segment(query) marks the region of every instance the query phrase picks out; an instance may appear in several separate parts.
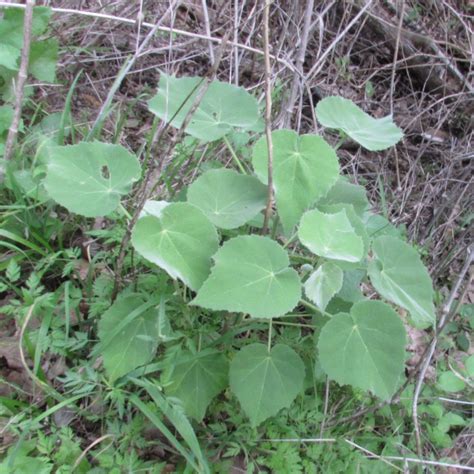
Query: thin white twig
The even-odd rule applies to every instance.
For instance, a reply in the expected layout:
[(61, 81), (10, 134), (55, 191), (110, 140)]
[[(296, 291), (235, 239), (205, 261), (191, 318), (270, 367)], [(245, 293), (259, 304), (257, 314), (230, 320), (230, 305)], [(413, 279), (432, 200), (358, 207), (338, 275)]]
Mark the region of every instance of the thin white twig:
[(383, 456), (378, 455), (367, 449), (359, 445), (354, 442), (347, 439), (344, 439), (345, 442), (351, 446), (363, 452), (363, 453), (381, 461), (390, 466), (396, 470), (403, 473), (403, 469), (402, 469), (390, 462)]
[(316, 63), (312, 67), (309, 72), (305, 76), (305, 81), (309, 81), (313, 76), (319, 74), (320, 70), (324, 65), (326, 58), (330, 53), (349, 31), (359, 20), (372, 4), (373, 0), (369, 0), (366, 4), (358, 13), (349, 23), (346, 27), (333, 41), (320, 57)]
[[(202, 0), (202, 6), (204, 17), (204, 23), (207, 37), (211, 37), (209, 14), (207, 4), (207, 0)], [(209, 52), (211, 63), (212, 64), (214, 64), (215, 59), (214, 54), (212, 42), (213, 41), (209, 41)]]

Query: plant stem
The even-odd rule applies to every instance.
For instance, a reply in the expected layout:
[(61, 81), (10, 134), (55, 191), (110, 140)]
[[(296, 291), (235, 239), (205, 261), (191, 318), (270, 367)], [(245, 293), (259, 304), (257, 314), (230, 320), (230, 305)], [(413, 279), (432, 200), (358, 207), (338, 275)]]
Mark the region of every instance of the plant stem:
[(271, 85), (271, 70), (269, 46), (269, 13), (271, 0), (263, 0), (264, 2), (263, 18), (264, 36), (265, 79), (265, 100), (266, 104), (265, 117), (265, 132), (267, 144), (268, 156), (268, 179), (268, 187), (267, 202), (264, 217), (264, 221), (262, 229), (263, 236), (267, 233), (269, 220), (272, 212), (273, 192), (273, 147), (271, 131), (271, 118), (272, 108)]
[(132, 216), (130, 214), (123, 205), (124, 204), (120, 203), (119, 206), (120, 211), (125, 215), (128, 220), (131, 220), (132, 218)]
[(240, 170), (243, 174), (248, 174), (248, 172), (245, 168), (235, 152), (235, 151), (232, 146), (227, 137), (228, 136), (224, 136), (223, 138), (224, 142), (229, 150), (233, 159)]
[(23, 46), (21, 54), (21, 62), (15, 89), (15, 104), (13, 120), (8, 133), (7, 139), (5, 144), (4, 157), (5, 162), (7, 162), (11, 159), (18, 132), (21, 116), (23, 102), (24, 88), (27, 80), (29, 60), (31, 40), (32, 21), (33, 15), (33, 9), (35, 5), (35, 0), (26, 0), (26, 8), (24, 16), (23, 39)]
[(272, 333), (273, 319), (271, 318), (269, 321), (268, 338), (268, 339), (267, 347), (269, 354), (271, 349)]

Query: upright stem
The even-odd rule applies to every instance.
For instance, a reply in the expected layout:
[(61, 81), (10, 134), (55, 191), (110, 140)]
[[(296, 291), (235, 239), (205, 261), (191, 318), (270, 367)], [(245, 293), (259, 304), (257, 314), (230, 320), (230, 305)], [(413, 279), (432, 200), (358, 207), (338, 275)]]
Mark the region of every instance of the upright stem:
[(19, 72), (15, 87), (15, 104), (13, 120), (9, 130), (5, 146), (4, 159), (6, 162), (11, 159), (18, 132), (21, 116), (23, 102), (24, 90), (27, 78), (30, 52), (33, 11), (35, 4), (35, 0), (27, 0), (24, 17), (23, 40), (23, 46), (21, 54), (21, 59)]
[(268, 340), (267, 347), (269, 353), (271, 349), (272, 333), (273, 320), (272, 317), (269, 321), (268, 338)]
[(273, 146), (271, 132), (271, 117), (272, 109), (271, 86), (271, 70), (269, 46), (269, 13), (271, 0), (261, 0), (264, 1), (263, 21), (264, 25), (264, 47), (265, 69), (265, 100), (266, 104), (265, 117), (265, 130), (268, 154), (268, 187), (267, 202), (264, 217), (264, 221), (262, 231), (263, 235), (267, 233), (269, 220), (272, 212), (273, 192)]

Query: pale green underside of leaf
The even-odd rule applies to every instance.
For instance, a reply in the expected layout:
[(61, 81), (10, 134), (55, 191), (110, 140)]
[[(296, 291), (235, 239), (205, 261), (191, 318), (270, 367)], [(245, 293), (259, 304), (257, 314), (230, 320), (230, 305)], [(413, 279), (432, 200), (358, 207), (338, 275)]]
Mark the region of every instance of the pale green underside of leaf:
[(255, 343), (243, 347), (231, 361), (229, 377), (231, 390), (236, 396), (250, 420), (252, 425), (256, 426), (268, 418), (278, 413), (282, 408), (289, 407), (298, 394), (302, 391), (305, 373), (304, 363), (295, 351), (286, 345), (276, 344), (269, 353), (266, 345)]
[(158, 335), (158, 311), (153, 307), (148, 309), (134, 318), (127, 324), (110, 340), (110, 336), (122, 321), (145, 302), (142, 296), (136, 295), (128, 295), (117, 299), (115, 303), (102, 315), (98, 327), (98, 332), (101, 343), (106, 343), (101, 353), (107, 373), (112, 381), (149, 362), (153, 357), (157, 347)]
[(232, 170), (220, 169), (208, 171), (193, 182), (188, 189), (187, 196), (188, 202), (201, 209), (211, 222), (218, 227), (225, 229), (231, 229), (239, 227), (249, 221), (265, 208), (267, 195), (267, 187), (260, 182), (257, 178), (240, 174)]
[(320, 362), (323, 369), (331, 379), (342, 385), (351, 385), (361, 389), (370, 391), (382, 399), (387, 400), (393, 395), (397, 388), (404, 369), (404, 364), (406, 337), (405, 329), (400, 318), (392, 308), (383, 302), (366, 300), (357, 303), (352, 306), (350, 314), (340, 313), (334, 316), (322, 329), (318, 343)]
[(421, 260), (417, 251), (409, 245), (394, 236), (382, 236), (375, 239), (372, 246), (374, 258), (369, 264), (368, 273), (373, 286), (383, 297), (404, 308), (408, 311), (415, 326), (425, 328), (435, 324), (435, 314), (433, 302), (434, 295), (432, 282), (428, 272)]
[(369, 239), (362, 219), (358, 216), (353, 207), (353, 205), (346, 203), (337, 203), (339, 204), (318, 205), (318, 210), (326, 214), (335, 214), (344, 211), (350, 223), (354, 230), (355, 234), (361, 238), (363, 244), (362, 259), (356, 262), (352, 262), (334, 259), (334, 262), (338, 264), (338, 266), (344, 270), (365, 269), (367, 265), (366, 257), (367, 257), (369, 249)]
[(325, 310), (328, 303), (341, 288), (343, 283), (343, 271), (335, 264), (328, 262), (321, 265), (317, 270), (312, 273), (304, 285), (305, 294), (321, 311)]
[(208, 279), (204, 282), (192, 304), (215, 310), (222, 310), (246, 313), (255, 318), (269, 318), (282, 316), (293, 309), (297, 304), (301, 296), (301, 283), (297, 272), (289, 266), (288, 254), (279, 244), (267, 237), (253, 235), (236, 237), (227, 241), (213, 257), (215, 264)]
[(345, 261), (350, 262), (358, 262), (364, 257), (364, 244), (363, 240), (355, 231), (349, 220), (345, 209), (332, 214), (327, 214), (315, 209), (305, 213), (302, 218), (298, 231), (298, 235), (301, 243), (311, 251), (317, 255), (325, 258)]
[(147, 200), (140, 214), (140, 217), (149, 216), (149, 215), (154, 216), (158, 218), (162, 216), (161, 215), (162, 210), (170, 204), (169, 202), (165, 201)]
[(149, 215), (139, 219), (132, 233), (132, 243), (137, 252), (145, 258), (163, 269), (174, 279), (178, 278), (193, 290), (196, 291), (208, 277), (211, 265), (211, 257), (218, 249), (218, 237), (215, 228), (203, 213), (198, 208), (187, 203), (172, 203), (162, 209), (159, 217)]
[(186, 351), (181, 352), (173, 362), (173, 366), (171, 370), (165, 373), (163, 380), (166, 385), (165, 389), (167, 396), (173, 396), (181, 400), (188, 416), (192, 417), (199, 421), (203, 419), (207, 408), (212, 399), (222, 391), (227, 385), (229, 367), (227, 359), (223, 354), (216, 350), (206, 350), (196, 354)]
[[(221, 138), (235, 129), (249, 130), (255, 128), (259, 120), (258, 105), (257, 100), (244, 89), (230, 84), (217, 81), (213, 81), (201, 101), (199, 106), (193, 115), (186, 129), (187, 133), (203, 141), (213, 141)], [(190, 77), (176, 78), (165, 74), (161, 74), (158, 92), (148, 103), (150, 111), (166, 122), (170, 122), (174, 127), (180, 128), (193, 103), (195, 97), (203, 83), (200, 77)]]
[(396, 144), (403, 137), (403, 133), (395, 124), (390, 116), (376, 119), (366, 113), (350, 100), (336, 96), (331, 96), (323, 99), (318, 103), (315, 110), (317, 119), (323, 126), (341, 130), (358, 143), (367, 149), (373, 151), (383, 150)]
[[(70, 211), (88, 217), (105, 216), (116, 210), (120, 202), (121, 197), (129, 192), (133, 183), (140, 177), (140, 168), (137, 158), (120, 145), (109, 144), (97, 142), (84, 142), (74, 145), (51, 147), (44, 185), (50, 197)], [(104, 177), (103, 168), (107, 168), (107, 173)]]
[[(336, 153), (322, 138), (316, 135), (305, 135), (299, 136), (296, 132), (289, 130), (280, 130), (272, 132), (273, 150), (273, 178), (277, 210), (286, 234), (289, 234), (300, 219), (304, 212), (308, 209), (317, 201), (325, 196), (338, 179), (339, 173), (339, 166)], [(254, 146), (252, 161), (255, 172), (263, 183), (267, 183), (268, 159), (268, 151), (265, 137), (261, 137)]]

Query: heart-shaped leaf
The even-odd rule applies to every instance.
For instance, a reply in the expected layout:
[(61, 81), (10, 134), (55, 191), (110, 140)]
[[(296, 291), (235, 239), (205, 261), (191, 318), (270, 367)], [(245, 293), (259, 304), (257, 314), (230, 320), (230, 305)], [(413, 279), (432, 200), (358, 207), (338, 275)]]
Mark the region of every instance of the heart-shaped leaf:
[(211, 222), (218, 227), (225, 229), (231, 229), (239, 227), (249, 221), (265, 208), (267, 196), (267, 187), (260, 182), (257, 178), (240, 174), (232, 170), (219, 169), (208, 171), (194, 181), (188, 189), (187, 198), (190, 203), (201, 209)]
[[(199, 106), (193, 115), (186, 129), (187, 133), (203, 141), (211, 141), (218, 140), (232, 131), (236, 128), (246, 130), (250, 130), (256, 127), (259, 120), (258, 105), (257, 100), (244, 89), (224, 82), (213, 81), (201, 101)], [(193, 103), (195, 97), (199, 90), (202, 79), (198, 77), (191, 77), (177, 78), (165, 74), (161, 74), (158, 92), (148, 103), (150, 111), (166, 122), (170, 122), (175, 128), (180, 128)]]
[(344, 132), (355, 141), (367, 149), (374, 151), (383, 150), (392, 146), (399, 142), (403, 135), (402, 131), (397, 127), (390, 116), (378, 119), (373, 118), (365, 112), (350, 100), (336, 96), (323, 98), (316, 106), (316, 116), (320, 123), (325, 127), (338, 129)]
[(49, 82), (54, 82), (56, 77), (56, 66), (57, 62), (59, 45), (57, 40), (53, 38), (45, 40), (33, 42), (31, 46), (29, 64), (29, 72), (39, 80)]
[[(289, 130), (280, 130), (272, 132), (273, 150), (273, 177), (277, 210), (285, 232), (289, 234), (307, 209), (311, 207), (316, 201), (324, 197), (337, 180), (339, 173), (339, 166), (336, 153), (322, 138), (316, 135), (307, 135), (299, 136), (296, 132)], [(266, 138), (262, 137), (254, 144), (252, 161), (256, 174), (262, 182), (267, 183), (267, 166), (268, 154)]]
[(218, 238), (217, 233), (213, 225), (199, 209), (187, 203), (173, 203), (162, 208), (159, 217), (152, 215), (148, 215), (139, 219), (132, 233), (132, 243), (137, 252), (145, 258), (163, 269), (173, 278), (178, 278), (193, 290), (197, 290), (208, 276), (211, 264), (211, 257), (216, 251), (218, 247)]
[(383, 297), (408, 310), (415, 325), (421, 328), (425, 328), (435, 323), (435, 315), (433, 301), (434, 295), (432, 282), (428, 272), (421, 260), (417, 251), (409, 245), (394, 236), (382, 236), (375, 239), (372, 246), (374, 258), (369, 264), (368, 273), (373, 286)]
[(364, 244), (363, 240), (355, 231), (349, 220), (345, 209), (333, 214), (325, 214), (315, 209), (305, 213), (301, 221), (298, 231), (298, 235), (302, 244), (312, 252), (319, 256), (327, 258), (351, 262), (358, 262), (363, 258), (364, 252)]
[(200, 422), (203, 418), (207, 408), (212, 399), (222, 391), (227, 385), (229, 368), (227, 359), (220, 351), (209, 349), (194, 354), (189, 351), (184, 351), (180, 352), (169, 368), (164, 372), (163, 378), (165, 389), (167, 395), (176, 397), (182, 401), (187, 414)]
[(304, 363), (295, 351), (286, 345), (278, 344), (269, 351), (266, 345), (255, 343), (243, 347), (232, 360), (229, 374), (231, 390), (236, 396), (254, 427), (269, 417), (278, 413), (282, 408), (289, 407), (298, 394), (302, 391), (305, 374)]
[(70, 211), (88, 217), (94, 217), (107, 215), (116, 210), (119, 205), (121, 197), (131, 190), (132, 183), (139, 179), (141, 170), (137, 158), (120, 145), (109, 144), (97, 142), (90, 143), (84, 142), (76, 145), (51, 147), (50, 151), (46, 177), (44, 183), (46, 189), (50, 197)]
[(343, 271), (335, 264), (328, 262), (321, 265), (317, 270), (312, 273), (304, 285), (305, 294), (320, 310), (324, 311), (328, 303), (341, 288), (343, 283)]
[(362, 216), (369, 206), (369, 203), (366, 194), (365, 188), (362, 186), (349, 183), (346, 179), (340, 178), (329, 191), (325, 197), (318, 202), (318, 208), (322, 205), (347, 204), (353, 206), (354, 210), (358, 216)]
[(301, 283), (297, 272), (289, 267), (289, 260), (287, 252), (277, 243), (269, 238), (254, 235), (235, 237), (226, 242), (213, 257), (215, 263), (210, 276), (201, 287), (192, 304), (215, 310), (223, 310), (247, 313), (256, 318), (269, 318), (281, 316), (292, 310), (297, 304), (301, 295)]
[(154, 306), (146, 302), (142, 296), (133, 294), (119, 297), (115, 302), (101, 317), (98, 327), (98, 335), (102, 346), (100, 353), (104, 361), (104, 366), (111, 380), (115, 380), (138, 367), (147, 363), (152, 359), (158, 344), (158, 311)]
[(357, 303), (352, 306), (350, 314), (340, 313), (332, 317), (330, 321), (323, 327), (318, 342), (320, 362), (323, 369), (331, 379), (342, 385), (347, 384), (365, 390), (369, 390), (382, 399), (388, 400), (395, 392), (404, 370), (406, 335), (402, 321), (395, 311), (389, 306), (383, 302), (366, 300)]

